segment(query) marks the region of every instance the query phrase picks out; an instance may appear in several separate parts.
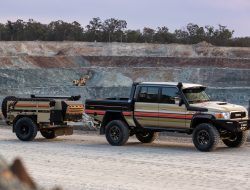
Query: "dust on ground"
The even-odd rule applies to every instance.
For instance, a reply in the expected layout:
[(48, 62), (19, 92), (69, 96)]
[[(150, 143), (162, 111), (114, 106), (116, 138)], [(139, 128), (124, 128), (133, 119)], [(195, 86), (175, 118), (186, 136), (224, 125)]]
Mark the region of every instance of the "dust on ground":
[(141, 144), (135, 138), (131, 138), (126, 146), (118, 147), (110, 146), (106, 141), (104, 136), (100, 136), (96, 134), (77, 133), (71, 136), (65, 137), (60, 137), (54, 140), (46, 140), (39, 135), (34, 142), (20, 142), (9, 128), (0, 128), (0, 152), (10, 163), (16, 156), (21, 157), (36, 182), (43, 187), (49, 188), (59, 185), (65, 190), (73, 189), (110, 190), (127, 190), (176, 189), (248, 189), (250, 186), (250, 162), (249, 158), (250, 154), (250, 144), (247, 143), (243, 148), (233, 149), (228, 148), (221, 144), (216, 151), (208, 153), (203, 153), (196, 150), (191, 142), (191, 138), (175, 137), (161, 137), (152, 144)]

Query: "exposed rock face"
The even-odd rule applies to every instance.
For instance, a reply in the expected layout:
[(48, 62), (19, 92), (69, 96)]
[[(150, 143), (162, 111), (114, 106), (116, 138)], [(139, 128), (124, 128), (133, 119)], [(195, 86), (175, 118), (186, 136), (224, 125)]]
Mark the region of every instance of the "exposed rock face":
[[(193, 46), (189, 45), (169, 44), (171, 45), (148, 44), (92, 43), (74, 42), (0, 42), (0, 99), (8, 95), (26, 96), (30, 94), (39, 94), (64, 95), (81, 94), (84, 98), (100, 98), (112, 96), (128, 96), (131, 85), (133, 81), (179, 81), (186, 82), (201, 83), (209, 87), (208, 91), (211, 97), (220, 100), (225, 100), (247, 106), (250, 95), (250, 75), (248, 74), (250, 70), (250, 48), (232, 48), (216, 47), (205, 43), (201, 43)], [(89, 74), (90, 78), (85, 87), (79, 87), (73, 86), (72, 81), (84, 76)]]

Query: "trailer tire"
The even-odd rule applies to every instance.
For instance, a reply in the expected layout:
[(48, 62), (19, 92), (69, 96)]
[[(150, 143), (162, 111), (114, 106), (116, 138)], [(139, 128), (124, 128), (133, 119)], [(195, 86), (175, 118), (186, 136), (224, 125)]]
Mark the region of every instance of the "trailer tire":
[(8, 96), (4, 98), (2, 102), (1, 109), (2, 113), (5, 119), (6, 117), (7, 119), (7, 102), (10, 101), (17, 101), (17, 98), (14, 96)]
[(55, 131), (53, 130), (41, 130), (40, 132), (43, 137), (47, 139), (52, 139), (56, 138)]
[(121, 146), (125, 144), (128, 141), (129, 137), (130, 134), (128, 125), (124, 122), (120, 120), (114, 120), (110, 122), (109, 122), (106, 127), (105, 133), (107, 141), (113, 146)]
[(22, 141), (31, 141), (36, 137), (38, 128), (36, 124), (31, 118), (27, 117), (23, 117), (18, 120), (17, 121), (14, 125), (15, 132), (18, 139)]

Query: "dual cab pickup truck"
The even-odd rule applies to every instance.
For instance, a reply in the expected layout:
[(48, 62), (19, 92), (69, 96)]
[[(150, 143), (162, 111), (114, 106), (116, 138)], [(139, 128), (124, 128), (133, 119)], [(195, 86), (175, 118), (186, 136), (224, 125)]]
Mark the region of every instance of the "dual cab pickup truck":
[(86, 100), (85, 107), (85, 112), (93, 117), (100, 123), (100, 133), (105, 134), (108, 142), (112, 145), (118, 146), (123, 145), (127, 142), (130, 136), (135, 135), (140, 142), (145, 143), (150, 143), (156, 139), (158, 132), (176, 132), (192, 134), (193, 143), (198, 150), (203, 151), (211, 151), (215, 149), (221, 139), (227, 147), (239, 147), (244, 144), (247, 138), (250, 124), (247, 110), (242, 106), (216, 101), (211, 101), (209, 97), (205, 92), (206, 87), (198, 84), (162, 82), (143, 82), (141, 83), (133, 83), (130, 98), (109, 98), (101, 100)]

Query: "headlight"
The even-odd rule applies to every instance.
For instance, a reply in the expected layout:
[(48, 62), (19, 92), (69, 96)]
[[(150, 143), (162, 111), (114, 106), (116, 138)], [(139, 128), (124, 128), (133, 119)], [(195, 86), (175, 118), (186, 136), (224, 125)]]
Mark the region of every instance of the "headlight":
[(215, 113), (214, 116), (218, 119), (230, 119), (230, 114), (231, 116), (230, 112), (223, 112), (219, 113)]

